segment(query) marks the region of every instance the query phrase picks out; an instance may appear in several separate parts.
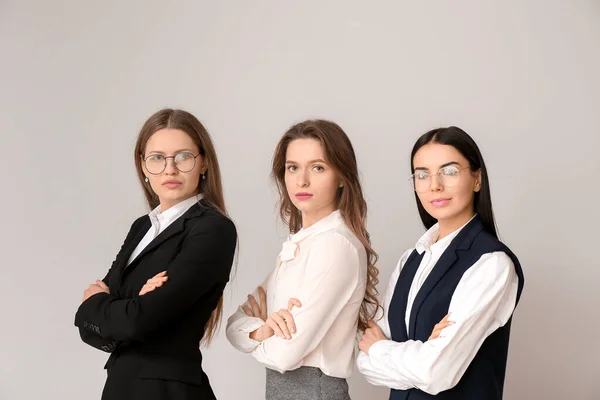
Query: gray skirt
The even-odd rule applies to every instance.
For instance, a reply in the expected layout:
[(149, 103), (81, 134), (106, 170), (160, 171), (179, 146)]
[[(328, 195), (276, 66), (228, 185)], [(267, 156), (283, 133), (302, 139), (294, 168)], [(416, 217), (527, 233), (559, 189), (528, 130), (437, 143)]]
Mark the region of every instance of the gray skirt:
[(350, 400), (348, 389), (348, 385), (346, 379), (332, 377), (324, 374), (319, 368), (311, 367), (302, 367), (295, 370), (286, 372), (282, 374), (274, 370), (266, 369), (266, 400)]

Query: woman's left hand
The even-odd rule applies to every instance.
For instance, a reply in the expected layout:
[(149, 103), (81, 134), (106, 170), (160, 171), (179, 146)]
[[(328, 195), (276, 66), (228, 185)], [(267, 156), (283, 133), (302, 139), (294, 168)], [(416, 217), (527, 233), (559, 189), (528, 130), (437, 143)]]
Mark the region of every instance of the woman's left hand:
[(368, 328), (365, 331), (363, 335), (359, 344), (359, 349), (365, 353), (368, 354), (371, 346), (375, 343), (381, 340), (387, 340), (388, 338), (386, 337), (381, 329), (375, 322), (371, 320), (368, 324)]
[(291, 312), (294, 306), (299, 307), (303, 306), (298, 299), (291, 298), (288, 303), (288, 308), (279, 310), (279, 311), (272, 314), (265, 322), (274, 332), (278, 336), (288, 340), (292, 338), (291, 334), (296, 332), (295, 322)]
[(96, 294), (101, 293), (105, 293), (110, 294), (110, 290), (106, 284), (102, 281), (97, 279), (95, 284), (90, 284), (88, 288), (84, 291), (82, 302), (84, 302), (90, 297)]

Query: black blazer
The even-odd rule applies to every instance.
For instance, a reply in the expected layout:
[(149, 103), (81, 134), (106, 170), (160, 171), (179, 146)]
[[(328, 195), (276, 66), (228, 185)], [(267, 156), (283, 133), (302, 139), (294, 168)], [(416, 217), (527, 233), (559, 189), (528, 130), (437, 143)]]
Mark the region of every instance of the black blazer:
[[(102, 399), (115, 399), (214, 399), (208, 380), (202, 369), (199, 343), (204, 334), (204, 328), (219, 300), (228, 281), (234, 256), (237, 239), (234, 223), (201, 200), (163, 231), (127, 266), (128, 258), (152, 225), (147, 214), (134, 222), (111, 268), (103, 280), (110, 289), (110, 294), (101, 293), (92, 296), (80, 305), (75, 317), (75, 323), (84, 342), (98, 349), (112, 353), (106, 365), (108, 376)], [(149, 278), (166, 269), (169, 280), (162, 286), (142, 296), (138, 295), (142, 287)]]

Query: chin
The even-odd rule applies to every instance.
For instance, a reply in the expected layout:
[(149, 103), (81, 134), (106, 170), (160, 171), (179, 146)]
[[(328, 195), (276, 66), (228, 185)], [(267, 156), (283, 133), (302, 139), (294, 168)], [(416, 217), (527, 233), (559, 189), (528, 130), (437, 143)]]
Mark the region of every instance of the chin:
[(451, 218), (457, 214), (454, 210), (446, 209), (444, 209), (430, 208), (425, 210), (434, 218), (439, 221), (442, 220), (442, 221)]

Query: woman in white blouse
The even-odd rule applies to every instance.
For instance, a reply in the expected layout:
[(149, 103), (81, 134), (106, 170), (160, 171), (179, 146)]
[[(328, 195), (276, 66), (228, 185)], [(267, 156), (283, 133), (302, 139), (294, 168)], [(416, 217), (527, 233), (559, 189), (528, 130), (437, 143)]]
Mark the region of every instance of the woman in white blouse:
[[(419, 399), (473, 399), (498, 400), (502, 398), (512, 315), (523, 289), (523, 274), (517, 257), (498, 240), (493, 216), (489, 183), (486, 167), (478, 147), (469, 135), (456, 126), (429, 131), (416, 142), (411, 155), (411, 185), (415, 192), (420, 216), (428, 231), (418, 241), (415, 247), (404, 254), (391, 278), (383, 303), (385, 314), (375, 323), (371, 322), (359, 345), (358, 367), (370, 383), (391, 388), (390, 400)], [(430, 329), (445, 315), (435, 331), (436, 340), (428, 340)]]
[(351, 376), (354, 366), (357, 329), (364, 330), (378, 307), (375, 288), (377, 283), (376, 254), (371, 247), (368, 233), (365, 227), (366, 205), (359, 179), (355, 154), (350, 141), (342, 129), (333, 122), (322, 120), (309, 120), (292, 126), (281, 139), (274, 153), (272, 174), (280, 192), (280, 215), (289, 228), (291, 233), (278, 256), (275, 269), (227, 322), (227, 337), (234, 347), (242, 352), (251, 353), (254, 358), (267, 367), (266, 400), (289, 400), (349, 399), (346, 378)]

